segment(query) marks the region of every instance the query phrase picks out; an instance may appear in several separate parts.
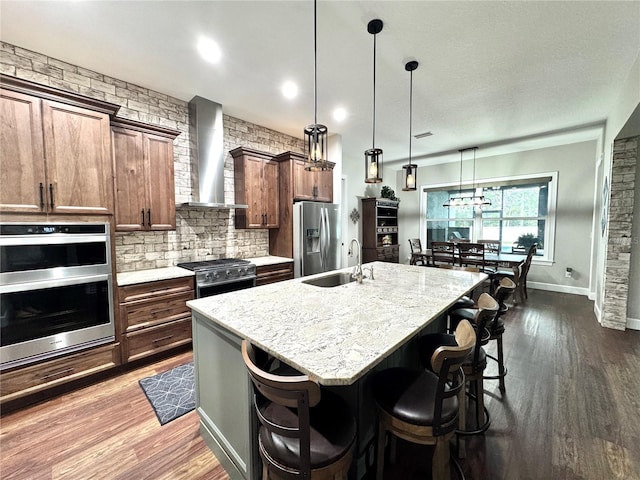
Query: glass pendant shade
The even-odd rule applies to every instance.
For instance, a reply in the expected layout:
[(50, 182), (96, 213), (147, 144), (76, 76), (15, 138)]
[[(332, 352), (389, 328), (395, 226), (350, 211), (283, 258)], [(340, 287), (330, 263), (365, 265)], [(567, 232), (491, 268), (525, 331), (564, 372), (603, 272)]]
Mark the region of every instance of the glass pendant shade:
[(321, 171), (328, 170), (327, 155), (327, 135), (328, 131), (326, 125), (316, 124), (312, 124), (305, 127), (304, 131), (305, 143), (305, 152), (306, 156), (305, 163), (305, 170), (310, 171)]
[(402, 191), (413, 191), (417, 189), (417, 164), (408, 164), (403, 166), (403, 186)]
[(366, 174), (365, 179), (365, 183), (382, 183), (383, 154), (383, 149), (373, 148), (365, 151), (365, 170)]

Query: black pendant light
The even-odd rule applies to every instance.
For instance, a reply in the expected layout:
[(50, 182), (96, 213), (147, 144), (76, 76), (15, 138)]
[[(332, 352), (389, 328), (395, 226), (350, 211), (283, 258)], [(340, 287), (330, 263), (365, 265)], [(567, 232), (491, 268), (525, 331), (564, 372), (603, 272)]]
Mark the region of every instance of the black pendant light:
[(417, 188), (417, 165), (411, 162), (412, 144), (412, 85), (413, 71), (417, 69), (419, 64), (417, 61), (411, 61), (405, 64), (405, 70), (410, 72), (410, 94), (409, 137), (409, 155), (408, 164), (403, 166), (403, 191), (415, 191)]
[(314, 0), (314, 123), (304, 128), (305, 148), (306, 159), (305, 160), (305, 170), (312, 171), (320, 171), (329, 169), (327, 158), (327, 143), (328, 131), (326, 126), (317, 123), (317, 24), (317, 2)]
[(375, 102), (376, 80), (376, 35), (383, 29), (383, 22), (377, 18), (369, 22), (367, 26), (367, 31), (372, 34), (374, 39), (373, 58), (373, 141), (372, 148), (365, 151), (365, 183), (382, 183), (383, 150), (375, 147)]

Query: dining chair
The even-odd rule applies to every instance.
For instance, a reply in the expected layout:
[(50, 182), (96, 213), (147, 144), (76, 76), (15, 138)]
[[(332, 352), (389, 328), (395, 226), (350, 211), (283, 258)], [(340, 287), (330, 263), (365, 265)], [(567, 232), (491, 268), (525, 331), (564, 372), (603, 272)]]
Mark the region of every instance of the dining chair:
[(355, 420), (346, 402), (336, 395), (320, 388), (318, 382), (298, 372), (292, 376), (277, 373), (269, 368), (270, 362), (260, 362), (260, 351), (244, 339), (241, 347), (243, 359), (254, 387), (254, 404), (256, 413), (261, 425), (258, 434), (259, 451), (262, 461), (262, 480), (288, 480), (296, 478), (315, 480), (346, 480), (352, 460), (357, 428)]
[(494, 254), (498, 255), (500, 252), (501, 248), (501, 244), (500, 240), (495, 240), (481, 239), (476, 242), (486, 245), (485, 246), (485, 253)]
[(411, 253), (410, 265), (415, 265), (419, 264), (425, 266), (429, 266), (429, 255), (422, 250), (421, 240), (418, 238), (413, 238), (408, 240), (410, 245)]
[(432, 264), (435, 265), (446, 264), (455, 265), (455, 243), (451, 242), (444, 242), (434, 241), (431, 243), (432, 259)]

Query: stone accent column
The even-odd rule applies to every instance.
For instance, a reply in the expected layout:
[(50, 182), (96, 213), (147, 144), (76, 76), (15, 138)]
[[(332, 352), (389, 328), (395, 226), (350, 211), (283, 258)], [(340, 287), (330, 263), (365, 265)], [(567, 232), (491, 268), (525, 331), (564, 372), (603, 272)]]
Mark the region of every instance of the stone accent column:
[(624, 139), (616, 140), (613, 147), (613, 158), (610, 185), (610, 199), (608, 217), (608, 234), (607, 255), (605, 267), (605, 282), (602, 324), (607, 327), (625, 331), (627, 319), (628, 290), (631, 254), (635, 177), (638, 160), (638, 145), (640, 141), (640, 137), (632, 137)]

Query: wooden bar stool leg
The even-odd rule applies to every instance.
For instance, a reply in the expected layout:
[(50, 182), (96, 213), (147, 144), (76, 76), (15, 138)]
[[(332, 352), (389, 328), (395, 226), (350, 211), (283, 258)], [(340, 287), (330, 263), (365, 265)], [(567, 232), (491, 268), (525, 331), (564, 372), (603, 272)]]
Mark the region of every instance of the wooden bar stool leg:
[(450, 460), (449, 441), (444, 438), (446, 437), (438, 437), (436, 442), (434, 456), (433, 455), (432, 474), (433, 480), (450, 480)]
[[(461, 432), (466, 429), (466, 393), (463, 387), (458, 394), (459, 414), (459, 419), (458, 428)], [(462, 459), (466, 458), (466, 444), (464, 436), (456, 435), (458, 450), (458, 458)]]
[(501, 334), (497, 339), (498, 366), (499, 374), (499, 388), (502, 394), (505, 392), (505, 379), (506, 371), (504, 366), (503, 343)]
[(384, 426), (382, 421), (380, 421), (378, 431), (377, 456), (376, 480), (383, 480), (384, 466), (384, 462), (386, 434), (386, 430)]

